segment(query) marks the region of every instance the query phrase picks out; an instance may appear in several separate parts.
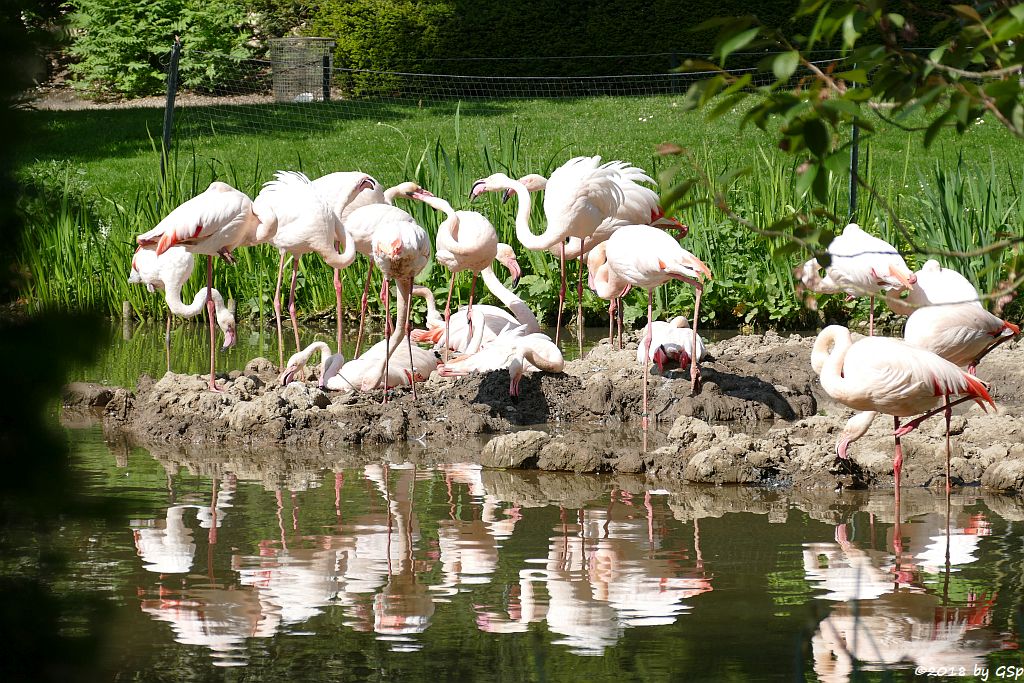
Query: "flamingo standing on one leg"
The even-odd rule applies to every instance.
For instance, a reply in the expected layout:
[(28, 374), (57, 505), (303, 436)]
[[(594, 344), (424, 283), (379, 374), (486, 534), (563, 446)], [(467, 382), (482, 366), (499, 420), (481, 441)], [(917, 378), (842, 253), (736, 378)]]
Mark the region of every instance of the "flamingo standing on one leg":
[(266, 183), (253, 202), (253, 212), (260, 218), (260, 235), (280, 251), (280, 256), (274, 304), (279, 346), (279, 364), (283, 364), (283, 343), (280, 293), (286, 254), (293, 254), (289, 309), (296, 345), (300, 345), (295, 302), (295, 291), (301, 255), (310, 252), (318, 252), (331, 267), (341, 269), (350, 265), (356, 253), (353, 240), (344, 239), (344, 252), (339, 254), (335, 245), (338, 235), (344, 236), (344, 227), (338, 224), (337, 216), (350, 201), (362, 190), (375, 187), (377, 183), (367, 174), (358, 174), (350, 179), (348, 190), (325, 198), (303, 173), (284, 171), (275, 174), (275, 180)]
[[(931, 410), (942, 400), (946, 413), (947, 439), (949, 431), (949, 408), (959, 402), (973, 399), (983, 406), (985, 401), (995, 406), (984, 384), (952, 363), (935, 354), (915, 347), (899, 339), (868, 337), (854, 342), (848, 328), (832, 325), (819, 332), (812, 351), (812, 366), (819, 375), (823, 389), (834, 399), (855, 410), (868, 412), (851, 418), (837, 444), (837, 455), (845, 457), (848, 444), (865, 432), (876, 412), (893, 415), (895, 428), (895, 453), (893, 467), (898, 504), (902, 461), (901, 437), (937, 411)], [(900, 428), (900, 418), (916, 415), (930, 411)], [(949, 398), (963, 397), (951, 403)], [(949, 470), (947, 449), (947, 475)]]
[[(144, 283), (149, 291), (163, 290), (166, 303), (171, 314), (188, 318), (196, 316), (205, 309), (208, 295), (213, 297), (217, 323), (224, 335), (223, 350), (236, 344), (236, 330), (234, 314), (225, 304), (219, 290), (202, 288), (198, 291), (190, 305), (184, 304), (180, 294), (185, 283), (191, 276), (194, 266), (194, 256), (182, 246), (175, 246), (158, 256), (154, 248), (139, 247), (132, 259), (129, 283)], [(170, 339), (171, 315), (167, 316), (165, 343), (167, 355), (167, 370), (170, 371)]]
[(622, 189), (616, 181), (617, 169), (600, 166), (600, 156), (572, 158), (553, 172), (547, 184), (544, 200), (544, 209), (548, 224), (543, 234), (534, 236), (529, 225), (530, 196), (526, 186), (500, 172), (475, 182), (471, 194), (471, 200), (483, 192), (512, 190), (520, 201), (516, 217), (516, 236), (523, 246), (532, 250), (545, 250), (559, 244), (561, 283), (555, 337), (556, 345), (559, 340), (566, 288), (564, 242), (567, 237), (588, 238), (607, 217), (614, 215), (624, 198)]
[[(653, 320), (653, 289), (671, 279), (681, 280), (694, 286), (696, 293), (695, 309), (693, 317), (693, 329), (696, 334), (701, 294), (703, 289), (702, 274), (711, 279), (712, 273), (702, 261), (679, 245), (677, 241), (662, 230), (646, 225), (634, 225), (621, 228), (609, 239), (606, 251), (608, 265), (623, 280), (633, 286), (645, 288), (648, 293), (648, 319), (645, 356), (649, 358)], [(648, 374), (645, 367), (643, 374), (644, 383), (642, 425), (646, 431), (648, 423)], [(692, 394), (699, 393), (700, 380), (696, 353), (691, 362)]]
[[(356, 356), (360, 352), (368, 301), (369, 287), (374, 266), (373, 252), (373, 236), (378, 226), (393, 220), (403, 220), (401, 216), (406, 213), (393, 205), (395, 199), (421, 200), (434, 195), (414, 182), (403, 182), (382, 192), (379, 189), (360, 193), (346, 208), (343, 221), (347, 233), (354, 240), (356, 252), (362, 254), (368, 258), (368, 267), (360, 304), (360, 318), (355, 349)], [(389, 301), (383, 301), (385, 312), (385, 336), (391, 336), (387, 326), (389, 322)]]
[(796, 269), (795, 274), (801, 281), (801, 287), (817, 293), (833, 293), (844, 292), (850, 297), (866, 295), (870, 297), (869, 334), (873, 336), (873, 321), (874, 299), (881, 288), (888, 291), (911, 289), (917, 280), (903, 259), (892, 245), (867, 233), (854, 223), (849, 223), (843, 232), (830, 243), (827, 250), (831, 260), (824, 277), (820, 277), (817, 259), (812, 259)]
[(210, 338), (210, 371), (209, 388), (213, 391), (220, 391), (215, 381), (215, 342), (214, 338), (215, 302), (213, 296), (213, 255), (219, 255), (229, 261), (233, 261), (230, 251), (239, 246), (255, 243), (259, 239), (258, 220), (252, 210), (252, 199), (224, 182), (213, 182), (204, 192), (178, 206), (155, 227), (136, 237), (138, 245), (145, 247), (155, 244), (158, 256), (177, 244), (184, 246), (189, 252), (207, 255), (207, 304)]
[[(398, 288), (396, 320), (395, 328), (388, 339), (387, 347), (376, 373), (372, 373), (362, 384), (363, 390), (368, 390), (381, 381), (385, 381), (383, 403), (388, 399), (386, 381), (389, 361), (404, 336), (409, 347), (410, 365), (414, 365), (409, 323), (410, 301), (414, 278), (426, 267), (430, 258), (431, 244), (429, 235), (406, 213), (406, 219), (389, 221), (377, 227), (373, 240), (373, 253), (374, 261), (386, 279), (394, 279)], [(415, 379), (412, 384), (414, 398), (416, 398)]]

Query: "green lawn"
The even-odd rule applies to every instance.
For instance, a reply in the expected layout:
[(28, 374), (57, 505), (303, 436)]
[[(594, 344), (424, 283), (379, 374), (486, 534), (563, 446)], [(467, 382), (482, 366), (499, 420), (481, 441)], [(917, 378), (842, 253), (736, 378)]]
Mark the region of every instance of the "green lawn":
[[(791, 160), (773, 148), (771, 138), (755, 128), (739, 130), (739, 111), (712, 122), (678, 107), (681, 97), (657, 97), (445, 102), (415, 105), (360, 101), (283, 105), (245, 105), (178, 108), (168, 202), (174, 204), (201, 190), (213, 179), (223, 179), (252, 194), (279, 169), (302, 170), (313, 177), (336, 170), (365, 170), (389, 186), (411, 176), (463, 209), (472, 180), (500, 169), (515, 174), (549, 171), (571, 156), (597, 154), (606, 159), (626, 159), (656, 174), (666, 163), (655, 154), (656, 144), (669, 140), (696, 151), (712, 175), (749, 166), (757, 170), (732, 184), (729, 198), (744, 216), (767, 224), (806, 201), (794, 195)], [(25, 261), (33, 261), (32, 254), (82, 240), (78, 233), (102, 234), (101, 262), (93, 252), (74, 257), (61, 271), (60, 281), (44, 287), (45, 272), (28, 264), (34, 275), (28, 298), (72, 305), (98, 305), (117, 312), (121, 299), (129, 299), (141, 313), (161, 310), (157, 299), (124, 286), (133, 235), (150, 227), (164, 212), (157, 198), (162, 109), (124, 109), (99, 111), (27, 112), (36, 133), (22, 164), (21, 176), (47, 198), (31, 212), (42, 233), (63, 230), (63, 239), (30, 243)], [(877, 132), (862, 135), (862, 171), (912, 222), (937, 168), (957, 169), (977, 183), (999, 185), (1003, 204), (1013, 206), (1024, 166), (1024, 146), (992, 121), (979, 122), (959, 137), (950, 132), (925, 152), (921, 147), (922, 133), (907, 133), (877, 121)], [(789, 270), (804, 254), (774, 259), (775, 242), (757, 240), (704, 205), (686, 209), (680, 217), (694, 228), (689, 248), (711, 264), (717, 278), (708, 295), (709, 324), (805, 325), (814, 320), (793, 298)], [(244, 267), (259, 271), (227, 274), (218, 267), (218, 283), (239, 299), (242, 313), (266, 312), (276, 257), (268, 249), (258, 250)], [(306, 262), (299, 307), (306, 311), (327, 309), (334, 296), (322, 264)], [(537, 306), (550, 315), (553, 304), (551, 261), (526, 255), (527, 288)], [(512, 208), (489, 201), (482, 207), (503, 235), (511, 235)], [(687, 305), (693, 295), (683, 287), (673, 287), (659, 297), (661, 310)], [(888, 223), (876, 206), (867, 205), (856, 219), (888, 235)], [(1023, 231), (1020, 206), (985, 229)], [(841, 216), (847, 213), (846, 187), (835, 184), (830, 208)], [(82, 293), (74, 269), (101, 275), (102, 282)], [(849, 317), (856, 310), (835, 301), (828, 315)], [(586, 304), (596, 323), (604, 303), (589, 297)], [(433, 269), (424, 279), (440, 289), (442, 274)], [(430, 230), (437, 218), (418, 212)], [(629, 310), (634, 316), (640, 311), (637, 297)], [(358, 268), (348, 275), (354, 291)]]

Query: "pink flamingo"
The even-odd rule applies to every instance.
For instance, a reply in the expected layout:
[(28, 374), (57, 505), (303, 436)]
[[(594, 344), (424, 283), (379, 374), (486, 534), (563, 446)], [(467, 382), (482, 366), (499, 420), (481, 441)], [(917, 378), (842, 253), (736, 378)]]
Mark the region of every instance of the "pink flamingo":
[[(624, 199), (623, 192), (616, 180), (617, 170), (600, 166), (600, 156), (572, 158), (553, 172), (547, 184), (544, 200), (544, 210), (548, 225), (542, 235), (534, 235), (529, 227), (530, 200), (529, 191), (524, 185), (502, 173), (497, 173), (475, 182), (471, 192), (471, 200), (486, 191), (514, 191), (519, 201), (515, 225), (517, 239), (529, 250), (545, 250), (559, 244), (561, 283), (555, 338), (555, 344), (559, 341), (566, 288), (564, 242), (568, 237), (589, 238), (604, 220), (614, 214)], [(580, 322), (582, 326), (582, 302), (579, 306)]]
[(252, 201), (248, 196), (223, 182), (215, 181), (202, 193), (178, 206), (151, 230), (136, 237), (137, 243), (145, 248), (156, 244), (156, 255), (161, 255), (169, 249), (179, 244), (191, 253), (207, 255), (207, 304), (210, 338), (210, 370), (209, 387), (211, 391), (220, 391), (215, 381), (215, 302), (213, 296), (213, 255), (219, 255), (229, 262), (234, 262), (230, 251), (239, 246), (256, 243), (259, 237), (258, 228), (259, 222), (252, 210)]
[[(932, 409), (942, 400), (946, 412), (947, 440), (949, 432), (950, 407), (965, 400), (974, 400), (984, 407), (984, 402), (995, 405), (984, 384), (952, 363), (933, 353), (915, 347), (901, 340), (877, 337), (862, 338), (854, 344), (850, 330), (834, 325), (825, 328), (817, 337), (812, 352), (811, 365), (819, 375), (823, 389), (834, 399), (857, 411), (868, 411), (852, 417), (837, 445), (837, 455), (844, 458), (850, 442), (862, 436), (876, 413), (893, 415), (895, 428), (895, 453), (893, 467), (898, 502), (903, 457), (900, 437), (917, 427), (922, 420), (938, 412)], [(923, 413), (924, 415), (900, 428), (900, 418)], [(949, 485), (949, 455), (947, 450), (947, 489)], [(962, 396), (951, 404), (950, 396)]]
[[(608, 241), (606, 252), (608, 264), (619, 277), (630, 285), (647, 289), (648, 297), (648, 321), (644, 355), (649, 358), (653, 320), (653, 289), (671, 279), (676, 279), (691, 284), (697, 290), (692, 330), (696, 333), (701, 294), (703, 289), (702, 276), (712, 277), (711, 271), (702, 261), (679, 245), (677, 241), (660, 229), (645, 225), (632, 225), (618, 229)], [(643, 412), (642, 424), (645, 430), (648, 424), (648, 374), (644, 367)], [(700, 376), (695, 353), (691, 363), (691, 391), (695, 394), (699, 392)]]
[(795, 274), (802, 281), (800, 286), (813, 292), (826, 294), (845, 292), (849, 298), (866, 295), (870, 297), (869, 334), (873, 336), (873, 321), (874, 299), (881, 288), (889, 291), (911, 289), (917, 280), (903, 259), (892, 245), (867, 233), (854, 223), (850, 223), (829, 245), (827, 251), (831, 259), (824, 278), (819, 275), (820, 268), (816, 259), (811, 259), (797, 268)]
[(651, 327), (650, 353), (645, 359), (643, 349), (647, 344), (646, 335), (637, 348), (637, 362), (644, 366), (653, 361), (658, 367), (660, 372), (664, 372), (666, 364), (670, 361), (675, 361), (682, 367), (690, 365), (693, 359), (699, 363), (706, 355), (706, 349), (702, 339), (689, 327), (689, 322), (685, 316), (675, 316), (669, 322), (655, 321)]
[(286, 254), (293, 254), (289, 309), (296, 345), (300, 345), (295, 302), (295, 290), (300, 261), (303, 254), (313, 252), (319, 253), (332, 268), (341, 269), (350, 265), (355, 255), (355, 246), (352, 240), (342, 239), (345, 251), (339, 254), (335, 244), (339, 235), (344, 237), (344, 226), (338, 223), (337, 217), (354, 197), (364, 189), (376, 187), (376, 182), (368, 175), (356, 174), (338, 194), (326, 198), (303, 173), (281, 171), (275, 174), (275, 180), (267, 182), (253, 202), (253, 212), (260, 218), (260, 236), (280, 251), (280, 256), (274, 305), (279, 347), (279, 364), (283, 366), (283, 343), (280, 293)]
[(613, 343), (614, 336), (613, 328), (616, 323), (618, 327), (619, 349), (622, 345), (621, 299), (630, 289), (631, 285), (617, 275), (607, 263), (606, 250), (608, 242), (601, 242), (587, 253), (588, 285), (600, 298), (609, 301), (609, 345)]
[[(223, 297), (217, 289), (200, 288), (190, 305), (184, 304), (181, 298), (182, 288), (192, 274), (194, 267), (194, 256), (182, 246), (175, 246), (158, 256), (154, 247), (139, 247), (133, 257), (128, 283), (144, 283), (149, 291), (163, 290), (166, 303), (171, 314), (188, 318), (196, 316), (205, 309), (208, 296), (213, 296), (217, 323), (224, 335), (223, 350), (236, 344), (236, 330), (234, 313), (225, 305)], [(171, 315), (167, 316), (165, 342), (167, 353), (167, 369), (170, 370), (170, 341)]]
[[(377, 189), (360, 193), (346, 208), (343, 220), (348, 235), (353, 239), (357, 253), (362, 254), (368, 258), (368, 267), (360, 307), (360, 317), (355, 350), (357, 357), (360, 351), (368, 302), (369, 287), (374, 266), (372, 254), (374, 233), (379, 225), (394, 220), (404, 220), (401, 215), (407, 213), (393, 205), (395, 199), (421, 200), (434, 195), (414, 182), (403, 182), (384, 191)], [(385, 336), (389, 336), (388, 323), (389, 313), (385, 312)], [(385, 311), (389, 310), (389, 302), (384, 300)]]

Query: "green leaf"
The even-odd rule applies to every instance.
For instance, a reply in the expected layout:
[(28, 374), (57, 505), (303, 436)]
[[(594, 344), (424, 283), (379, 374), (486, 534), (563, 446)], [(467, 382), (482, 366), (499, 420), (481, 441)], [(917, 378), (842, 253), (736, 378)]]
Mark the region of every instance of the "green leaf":
[(957, 5), (952, 5), (951, 8), (956, 13), (965, 18), (973, 21), (977, 23), (982, 23), (982, 19), (979, 13), (972, 7), (968, 5), (959, 4)]
[(817, 175), (818, 167), (813, 165), (808, 165), (807, 169), (802, 173), (798, 174), (795, 184), (795, 190), (798, 197), (804, 197), (809, 190)]
[(795, 71), (799, 63), (799, 53), (794, 50), (781, 53), (774, 58), (772, 65), (773, 72), (778, 80), (783, 81), (787, 81)]
[(817, 173), (812, 185), (813, 193), (816, 199), (823, 204), (829, 203), (829, 182), (831, 175), (827, 168), (820, 168)]
[(950, 112), (945, 112), (936, 118), (927, 128), (924, 137), (923, 143), (926, 150), (931, 144), (935, 138), (945, 125), (947, 120), (953, 116)]
[(718, 47), (717, 51), (723, 64), (728, 55), (748, 45), (757, 35), (759, 31), (759, 27), (754, 27), (735, 34), (724, 40)]
[(804, 124), (804, 138), (808, 148), (815, 156), (821, 157), (829, 152), (831, 145), (831, 137), (828, 129), (825, 123), (817, 119), (809, 119)]
[(862, 84), (868, 84), (868, 79), (866, 69), (854, 69), (835, 74), (836, 76), (850, 82)]

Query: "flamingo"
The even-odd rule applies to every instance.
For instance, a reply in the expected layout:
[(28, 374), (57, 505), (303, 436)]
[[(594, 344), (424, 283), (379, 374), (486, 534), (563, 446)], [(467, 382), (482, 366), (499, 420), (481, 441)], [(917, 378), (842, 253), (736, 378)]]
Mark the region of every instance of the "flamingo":
[[(409, 325), (410, 301), (414, 278), (426, 267), (430, 259), (431, 243), (428, 234), (406, 213), (404, 217), (378, 225), (373, 238), (373, 259), (385, 278), (385, 284), (391, 279), (395, 280), (398, 290), (395, 328), (388, 339), (388, 344), (376, 371), (364, 378), (361, 387), (364, 391), (372, 389), (382, 380), (385, 384), (383, 402), (388, 402), (387, 389), (388, 363), (404, 336), (409, 347), (410, 365), (414, 365)], [(416, 399), (415, 376), (412, 383), (413, 395)]]
[[(694, 286), (696, 293), (693, 330), (695, 335), (703, 286), (702, 275), (712, 278), (711, 271), (702, 261), (679, 245), (677, 241), (660, 229), (645, 225), (633, 225), (619, 228), (608, 241), (606, 251), (608, 265), (623, 280), (630, 285), (646, 289), (648, 294), (648, 321), (644, 353), (649, 359), (653, 325), (653, 289), (671, 279), (681, 280)], [(644, 370), (643, 409), (642, 426), (646, 430), (648, 423), (648, 373)], [(697, 353), (691, 358), (691, 385), (693, 394), (699, 393), (699, 371), (697, 365)]]
[[(895, 428), (895, 453), (893, 467), (898, 502), (903, 457), (900, 438), (937, 411), (932, 410), (941, 399), (945, 402), (947, 437), (949, 433), (949, 407), (964, 400), (974, 400), (983, 407), (986, 402), (994, 406), (994, 402), (982, 382), (936, 354), (915, 347), (902, 340), (878, 337), (863, 338), (854, 343), (850, 330), (834, 324), (821, 331), (816, 338), (811, 357), (812, 366), (819, 375), (823, 389), (834, 399), (855, 410), (867, 412), (854, 416), (847, 424), (837, 444), (837, 456), (845, 458), (849, 443), (863, 435), (876, 413), (893, 415)], [(926, 413), (901, 428), (899, 419), (920, 414)], [(947, 450), (947, 490), (949, 486), (949, 455)], [(963, 397), (952, 403), (948, 399), (952, 396)]]
[(215, 381), (215, 342), (214, 324), (216, 303), (213, 297), (213, 255), (219, 255), (229, 262), (234, 262), (230, 251), (239, 246), (255, 243), (259, 239), (258, 228), (259, 222), (252, 210), (252, 201), (247, 195), (223, 182), (215, 181), (202, 193), (178, 206), (152, 229), (136, 237), (139, 246), (148, 247), (155, 244), (158, 257), (178, 243), (191, 253), (207, 255), (207, 305), (210, 339), (210, 370), (209, 387), (211, 391), (221, 391)]
[[(507, 311), (497, 306), (477, 304), (473, 310), (483, 312), (480, 318), (486, 327), (484, 343), (491, 341), (506, 326), (518, 327), (525, 324), (527, 333), (540, 332), (539, 322), (527, 304), (499, 281), (492, 268), (488, 267), (480, 272), (486, 288), (507, 307)], [(415, 287), (412, 295), (424, 297), (427, 303), (427, 330), (412, 330), (412, 341), (419, 343), (430, 342), (437, 348), (465, 351), (470, 343), (473, 332), (470, 326), (468, 309), (463, 308), (451, 315), (447, 331), (445, 324), (445, 318), (438, 313), (433, 292), (425, 287)], [(510, 271), (513, 282), (517, 281), (521, 272), (513, 250), (509, 245), (499, 242), (497, 257)]]
[[(396, 198), (419, 200), (433, 195), (415, 182), (403, 182), (382, 192), (378, 188), (358, 194), (347, 207), (343, 215), (343, 223), (348, 234), (354, 242), (357, 253), (365, 255), (369, 262), (360, 307), (360, 319), (356, 342), (355, 353), (359, 355), (368, 303), (369, 286), (374, 266), (372, 254), (374, 233), (379, 225), (392, 220), (403, 220), (402, 216), (405, 212), (392, 205)], [(389, 302), (385, 301), (385, 310), (389, 309)], [(385, 321), (389, 317), (385, 312)], [(388, 335), (387, 328), (384, 335)]]
[(944, 268), (935, 260), (928, 260), (918, 272), (916, 286), (902, 299), (896, 291), (887, 293), (886, 302), (895, 313), (908, 316), (903, 337), (907, 342), (935, 353), (974, 374), (981, 359), (997, 346), (1019, 333), (1019, 327), (994, 315), (983, 308), (977, 292), (971, 282), (955, 270)]
[(869, 334), (873, 336), (873, 321), (874, 299), (880, 288), (888, 291), (912, 289), (918, 277), (912, 272), (893, 246), (882, 240), (867, 233), (854, 223), (850, 223), (844, 229), (843, 233), (831, 241), (827, 250), (831, 260), (824, 278), (819, 275), (820, 268), (817, 259), (809, 260), (796, 269), (795, 274), (801, 282), (801, 286), (817, 293), (827, 294), (844, 292), (851, 298), (864, 295), (870, 296)]
[[(337, 183), (323, 184), (323, 190), (333, 189), (338, 192), (329, 196), (323, 195), (314, 183), (301, 172), (280, 171), (275, 174), (275, 179), (265, 184), (253, 203), (253, 211), (261, 221), (260, 236), (279, 250), (280, 256), (274, 305), (279, 347), (279, 364), (283, 366), (283, 343), (280, 293), (286, 254), (293, 254), (289, 309), (296, 345), (300, 345), (295, 302), (295, 290), (300, 260), (304, 253), (318, 252), (331, 267), (341, 269), (350, 265), (355, 255), (355, 245), (351, 239), (336, 240), (339, 236), (344, 237), (344, 228), (337, 219), (347, 204), (364, 189), (376, 187), (376, 182), (367, 174), (354, 174), (341, 189), (333, 187)], [(335, 241), (343, 242), (345, 251), (339, 254)]]
[[(382, 203), (387, 201), (377, 181), (373, 179), (372, 186), (366, 186), (347, 202), (335, 202), (331, 207), (335, 220), (335, 249), (343, 248), (346, 238), (344, 227), (346, 218), (357, 208), (372, 203)], [(315, 179), (311, 182), (322, 197), (347, 197), (352, 185), (361, 183), (365, 174), (358, 171), (330, 173)], [(342, 307), (342, 285), (339, 268), (335, 267), (333, 271), (333, 280), (336, 296), (336, 343), (339, 349), (342, 343), (343, 320)]]
[[(534, 369), (549, 372), (561, 372), (564, 368), (564, 358), (557, 345), (544, 333), (526, 333), (526, 326), (506, 329), (485, 346), (482, 345), (485, 326), (483, 320), (478, 319), (475, 324), (476, 329), (473, 340), (466, 353), (445, 363), (438, 368), (438, 374), (447, 377), (508, 369), (510, 377), (509, 396), (519, 396), (519, 387), (523, 374)], [(482, 313), (475, 312), (476, 317), (483, 318)]]
[(645, 358), (643, 348), (648, 345), (646, 337), (638, 344), (637, 355), (637, 362), (645, 366), (650, 362), (656, 363), (660, 372), (664, 372), (665, 366), (670, 360), (677, 362), (683, 368), (695, 359), (698, 363), (706, 357), (707, 353), (702, 339), (691, 329), (686, 316), (676, 316), (667, 322), (655, 321), (651, 327), (650, 354)]
[(609, 301), (609, 344), (613, 344), (613, 325), (617, 322), (619, 333), (619, 349), (622, 346), (621, 299), (632, 286), (616, 274), (607, 263), (606, 251), (608, 242), (601, 242), (587, 253), (588, 285), (601, 298)]
[[(485, 269), (490, 268), (498, 253), (498, 238), (495, 228), (486, 217), (475, 211), (455, 211), (450, 203), (439, 197), (424, 197), (423, 202), (446, 215), (446, 219), (437, 226), (435, 260), (450, 270), (451, 274), (445, 309), (445, 337), (450, 338), (451, 297), (456, 273), (465, 270), (473, 272), (466, 319), (471, 322), (473, 301), (477, 276)], [(447, 360), (447, 346), (445, 346), (445, 360)]]
[[(547, 183), (544, 201), (544, 210), (548, 226), (542, 235), (534, 235), (529, 227), (530, 201), (529, 191), (524, 185), (502, 173), (497, 173), (475, 182), (471, 192), (471, 200), (486, 191), (498, 191), (513, 190), (519, 202), (515, 223), (517, 239), (529, 250), (545, 250), (559, 244), (561, 283), (555, 340), (558, 344), (566, 290), (564, 244), (566, 238), (575, 237), (582, 239), (590, 237), (605, 219), (613, 215), (624, 200), (624, 193), (616, 181), (617, 169), (600, 166), (600, 156), (573, 158), (554, 171)], [(582, 326), (582, 302), (579, 302), (578, 312)]]
[[(153, 248), (138, 247), (133, 257), (128, 283), (144, 283), (149, 291), (163, 290), (165, 299), (170, 312), (175, 315), (188, 318), (198, 315), (205, 307), (208, 296), (213, 296), (217, 323), (224, 335), (223, 350), (232, 347), (236, 342), (235, 316), (225, 304), (219, 290), (202, 288), (197, 292), (191, 304), (187, 305), (182, 302), (181, 293), (184, 284), (191, 276), (194, 266), (194, 256), (182, 246), (174, 246), (158, 256)], [(167, 317), (165, 340), (167, 350), (167, 364), (170, 371), (170, 339), (171, 317)]]
[[(379, 375), (370, 375), (387, 349), (387, 340), (383, 340), (369, 349), (361, 356), (347, 363), (341, 353), (332, 354), (329, 346), (323, 341), (314, 342), (290, 357), (280, 379), (281, 385), (286, 385), (295, 379), (314, 353), (320, 352), (319, 373), (319, 388), (329, 390), (352, 391), (360, 389), (365, 380), (373, 379), (376, 383), (370, 389), (379, 388)], [(414, 381), (425, 381), (435, 370), (440, 362), (436, 352), (413, 346), (413, 365), (405, 364), (398, 356), (389, 365), (387, 387), (410, 385)]]

